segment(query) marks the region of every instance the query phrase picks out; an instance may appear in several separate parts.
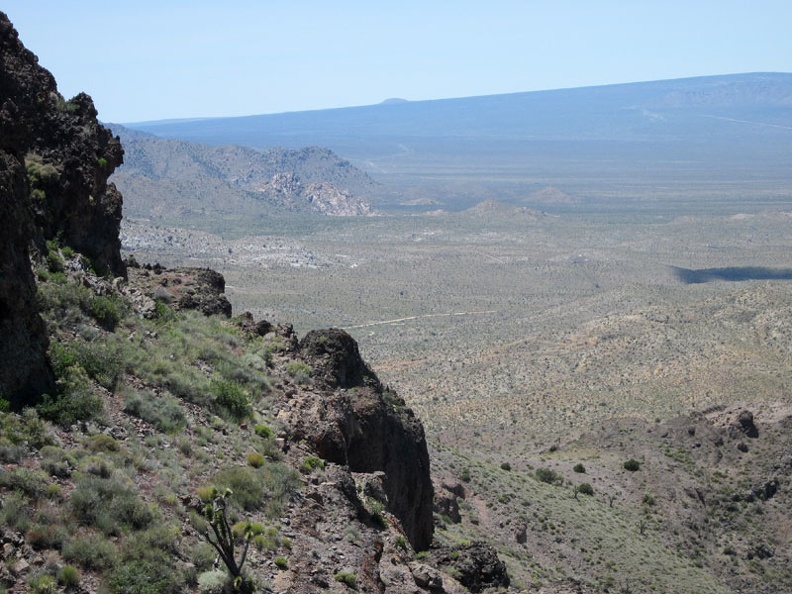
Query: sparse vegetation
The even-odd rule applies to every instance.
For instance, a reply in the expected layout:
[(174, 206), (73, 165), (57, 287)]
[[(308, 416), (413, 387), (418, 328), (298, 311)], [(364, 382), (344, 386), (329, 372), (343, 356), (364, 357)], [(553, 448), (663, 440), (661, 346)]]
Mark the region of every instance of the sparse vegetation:
[(345, 571), (341, 571), (334, 574), (334, 579), (339, 582), (344, 584), (352, 589), (356, 589), (357, 583), (357, 577), (355, 573)]
[(309, 473), (316, 469), (323, 469), (325, 465), (325, 461), (317, 456), (307, 456), (303, 461), (301, 468), (303, 472)]

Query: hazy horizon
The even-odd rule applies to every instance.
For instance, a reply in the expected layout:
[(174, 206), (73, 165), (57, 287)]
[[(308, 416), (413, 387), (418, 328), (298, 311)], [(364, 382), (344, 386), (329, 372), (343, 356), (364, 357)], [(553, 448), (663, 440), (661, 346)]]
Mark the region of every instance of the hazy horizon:
[(486, 5), (473, 1), (420, 3), (410, 0), (397, 6), (372, 5), (349, 0), (330, 5), (313, 0), (294, 3), (277, 0), (264, 4), (247, 0), (220, 7), (205, 0), (158, 3), (146, 0), (130, 5), (108, 4), (93, 0), (77, 2), (10, 0), (3, 7), (24, 43), (56, 77), (61, 93), (68, 98), (83, 90), (93, 97), (102, 121), (137, 122), (176, 119), (244, 116), (374, 105), (393, 97), (413, 101), (471, 97), (751, 72), (792, 72), (792, 41), (786, 24), (792, 20), (792, 4), (776, 0), (751, 4), (705, 1), (692, 5), (682, 1), (631, 3), (615, 0), (592, 3), (570, 0), (540, 6), (513, 0), (496, 0)]

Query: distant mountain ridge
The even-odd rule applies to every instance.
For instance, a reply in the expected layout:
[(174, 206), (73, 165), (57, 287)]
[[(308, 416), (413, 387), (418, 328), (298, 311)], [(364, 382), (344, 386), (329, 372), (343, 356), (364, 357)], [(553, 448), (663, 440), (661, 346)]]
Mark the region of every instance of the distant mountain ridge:
[(738, 119), (760, 117), (762, 126), (789, 126), (792, 122), (792, 73), (751, 73), (496, 95), (441, 100), (385, 102), (370, 106), (242, 117), (139, 123), (129, 127), (163, 136), (213, 144), (226, 143), (257, 147), (322, 145), (346, 156), (358, 157), (371, 152), (380, 141), (444, 136), (473, 141), (499, 139), (503, 141), (551, 139), (632, 140), (662, 137), (684, 139), (697, 132), (690, 127), (691, 120), (709, 116)]
[(260, 151), (238, 146), (211, 146), (195, 143), (161, 138), (113, 124), (113, 130), (122, 138), (125, 149), (124, 164), (113, 178), (126, 195), (125, 211), (133, 217), (175, 212), (209, 214), (262, 214), (286, 211), (311, 212), (332, 215), (364, 215), (372, 213), (367, 197), (379, 191), (379, 185), (368, 176), (329, 150), (316, 147)]
[[(754, 73), (429, 101), (387, 102), (372, 106), (231, 118), (157, 122), (131, 125), (136, 129), (166, 137), (210, 144), (236, 144), (255, 148), (323, 146), (347, 159), (392, 191), (383, 197), (381, 208), (425, 210), (420, 204), (432, 203), (452, 212), (466, 209), (492, 195), (529, 208), (562, 208), (564, 204), (600, 204), (602, 200), (663, 201), (686, 195), (709, 197), (751, 181), (755, 196), (781, 196), (792, 181), (792, 73)], [(560, 201), (537, 192), (549, 186), (574, 199)], [(665, 189), (661, 197), (655, 189)]]

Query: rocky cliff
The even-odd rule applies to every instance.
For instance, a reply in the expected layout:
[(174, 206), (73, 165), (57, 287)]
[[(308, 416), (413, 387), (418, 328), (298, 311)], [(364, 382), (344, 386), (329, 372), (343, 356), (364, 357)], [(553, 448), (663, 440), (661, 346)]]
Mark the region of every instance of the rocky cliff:
[(0, 267), (0, 361), (0, 394), (17, 405), (54, 387), (54, 377), (45, 356), (47, 341), (44, 327), (35, 309), (35, 286), (31, 266), (31, 249), (43, 258), (48, 252), (47, 240), (76, 250), (88, 257), (97, 271), (117, 275), (126, 274), (120, 253), (121, 196), (106, 179), (122, 161), (123, 153), (119, 141), (96, 120), (97, 114), (90, 97), (82, 93), (68, 102), (58, 92), (54, 77), (38, 64), (36, 56), (24, 47), (7, 16), (0, 12)]
[(431, 544), (433, 531), (432, 511), (433, 497), (428, 450), (422, 425), (402, 399), (384, 387), (359, 354), (357, 343), (344, 330), (331, 329), (310, 332), (299, 342), (299, 356), (312, 368), (313, 390), (319, 390), (322, 397), (288, 397), (282, 400), (284, 419), (297, 439), (305, 439), (325, 460), (346, 466), (353, 472), (366, 473), (383, 472), (382, 483), (386, 508), (399, 519), (411, 544), (418, 550), (426, 549)]

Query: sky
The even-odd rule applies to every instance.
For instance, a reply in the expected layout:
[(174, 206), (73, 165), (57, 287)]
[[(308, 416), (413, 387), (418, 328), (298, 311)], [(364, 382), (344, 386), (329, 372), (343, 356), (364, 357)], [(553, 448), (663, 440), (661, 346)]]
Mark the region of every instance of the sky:
[(55, 74), (61, 92), (67, 99), (84, 90), (93, 97), (102, 121), (120, 123), (180, 118), (252, 115), (377, 104), (389, 98), (420, 100), (461, 97), (746, 72), (792, 72), (792, 2), (785, 0), (284, 0), (140, 0), (121, 2), (90, 0), (5, 0), (0, 9), (10, 17), (26, 47), (39, 56), (40, 64)]

